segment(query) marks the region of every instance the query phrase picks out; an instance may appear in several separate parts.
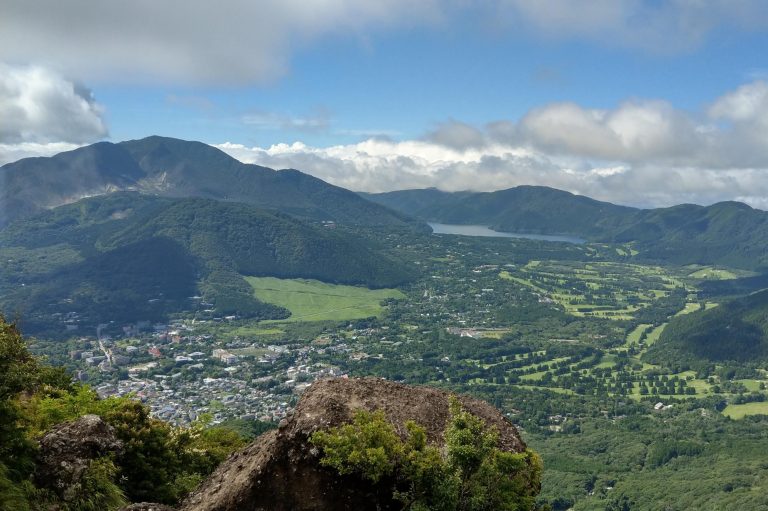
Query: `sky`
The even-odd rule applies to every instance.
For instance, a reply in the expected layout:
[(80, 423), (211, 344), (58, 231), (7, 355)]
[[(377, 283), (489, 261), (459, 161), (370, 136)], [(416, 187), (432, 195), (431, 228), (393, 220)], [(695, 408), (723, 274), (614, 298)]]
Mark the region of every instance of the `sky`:
[(768, 210), (768, 2), (761, 0), (368, 0), (133, 0), (129, 2), (81, 0), (5, 0), (0, 8), (0, 164), (31, 156), (45, 156), (102, 140), (117, 142), (156, 134), (210, 143), (242, 161), (277, 168), (295, 168), (352, 190), (376, 192), (414, 188), (490, 191), (524, 184), (545, 185), (612, 202), (645, 207), (737, 200)]

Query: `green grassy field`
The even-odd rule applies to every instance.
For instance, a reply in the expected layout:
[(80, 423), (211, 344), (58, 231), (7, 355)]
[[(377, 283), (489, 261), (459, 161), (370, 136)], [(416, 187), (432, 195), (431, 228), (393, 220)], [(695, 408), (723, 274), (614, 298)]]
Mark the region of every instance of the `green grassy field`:
[(635, 344), (639, 343), (642, 334), (653, 325), (647, 324), (639, 324), (633, 331), (628, 334), (625, 342), (625, 346), (628, 347), (632, 344), (635, 343)]
[(729, 405), (723, 410), (722, 414), (733, 419), (741, 419), (748, 415), (768, 415), (768, 402), (755, 402), (751, 403), (747, 403), (735, 405)]
[(653, 344), (658, 340), (660, 336), (667, 324), (668, 323), (664, 323), (651, 331), (647, 336), (645, 343), (647, 347)]
[(721, 280), (729, 280), (738, 278), (738, 275), (733, 272), (728, 270), (709, 267), (705, 267), (687, 275), (691, 278), (698, 279)]
[(382, 315), (384, 309), (380, 302), (389, 298), (404, 298), (403, 293), (395, 289), (386, 289), (372, 290), (361, 287), (329, 284), (314, 280), (298, 279), (279, 279), (271, 277), (245, 277), (254, 290), (254, 294), (259, 300), (284, 307), (291, 312), (291, 316), (285, 320), (270, 321), (265, 323), (309, 321), (341, 321)]
[(550, 298), (563, 307), (566, 312), (573, 316), (603, 318), (615, 320), (631, 320), (638, 309), (669, 295), (670, 290), (683, 285), (681, 281), (662, 268), (655, 266), (646, 266), (626, 263), (600, 262), (589, 263), (570, 261), (531, 261), (524, 266), (513, 271), (504, 270), (499, 273), (499, 277), (525, 286), (543, 296)]
[(684, 309), (681, 310), (676, 313), (675, 316), (679, 316), (691, 313), (700, 310), (700, 304), (698, 303), (686, 303)]
[(231, 336), (249, 337), (266, 336), (274, 336), (281, 335), (285, 332), (278, 328), (263, 328), (253, 325), (247, 325), (238, 327), (226, 332), (226, 335)]

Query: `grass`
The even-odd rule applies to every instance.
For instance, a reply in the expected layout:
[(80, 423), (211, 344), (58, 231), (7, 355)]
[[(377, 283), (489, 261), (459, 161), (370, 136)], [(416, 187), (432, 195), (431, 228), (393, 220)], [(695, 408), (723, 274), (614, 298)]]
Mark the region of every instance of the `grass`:
[(371, 290), (363, 287), (329, 284), (314, 280), (298, 279), (279, 279), (271, 277), (245, 277), (254, 290), (254, 294), (259, 300), (284, 307), (291, 312), (291, 316), (285, 320), (268, 321), (263, 323), (325, 321), (341, 321), (382, 316), (385, 307), (380, 303), (388, 298), (400, 299), (406, 296), (397, 289), (387, 289)]
[(732, 419), (741, 419), (749, 415), (768, 415), (768, 402), (755, 402), (751, 403), (747, 403), (735, 405), (729, 405), (723, 410), (722, 414), (729, 417)]
[(649, 346), (653, 344), (658, 340), (660, 336), (667, 324), (665, 323), (653, 329), (647, 336), (645, 342), (645, 346)]
[(679, 316), (691, 313), (700, 310), (700, 304), (698, 303), (686, 303), (684, 308), (676, 313), (675, 316)]
[(746, 387), (748, 391), (753, 392), (757, 392), (761, 391), (760, 387), (761, 381), (752, 379), (741, 379), (733, 381), (736, 383), (741, 383)]
[(633, 331), (628, 334), (625, 342), (625, 346), (628, 347), (633, 343), (638, 344), (642, 335), (652, 325), (648, 324), (639, 324)]
[(738, 278), (738, 275), (728, 270), (711, 267), (705, 267), (694, 272), (688, 275), (691, 278), (697, 279), (718, 280), (729, 280)]
[[(498, 274), (500, 278), (525, 286), (541, 296), (549, 298), (564, 308), (565, 312), (572, 316), (601, 318), (613, 320), (631, 320), (638, 309), (669, 295), (671, 289), (682, 286), (681, 282), (661, 267), (612, 262), (544, 261), (531, 261), (523, 267), (512, 271), (503, 271)], [(625, 254), (629, 254), (627, 247), (619, 247)]]
[(251, 337), (266, 336), (275, 336), (284, 334), (284, 330), (277, 328), (264, 328), (253, 325), (246, 325), (238, 327), (226, 332), (227, 336)]

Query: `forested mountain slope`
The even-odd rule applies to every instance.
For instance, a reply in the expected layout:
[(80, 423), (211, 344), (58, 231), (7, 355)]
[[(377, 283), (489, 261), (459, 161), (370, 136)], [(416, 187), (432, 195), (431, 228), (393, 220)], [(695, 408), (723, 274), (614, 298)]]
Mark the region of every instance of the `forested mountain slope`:
[(644, 210), (616, 205), (545, 187), (520, 186), (506, 190), (476, 193), (467, 192), (449, 193), (433, 189), (401, 191), (363, 195), (371, 200), (428, 221), (453, 224), (476, 224), (507, 232), (574, 235), (596, 242), (629, 243), (639, 252), (637, 256), (640, 260), (687, 264), (717, 264), (760, 271), (768, 267), (768, 213), (738, 202), (723, 202), (708, 206), (685, 204), (672, 207)]
[(328, 282), (384, 287), (397, 285), (414, 278), (415, 272), (371, 242), (345, 232), (306, 223), (284, 214), (266, 211), (249, 205), (203, 199), (168, 199), (125, 192), (96, 197), (54, 209), (15, 223), (0, 231), (0, 309), (9, 315), (22, 313), (29, 329), (34, 329), (35, 319), (76, 312), (96, 321), (136, 318), (157, 319), (166, 313), (189, 308), (189, 297), (198, 294), (219, 314), (240, 314), (253, 317), (282, 317), (285, 311), (257, 301), (241, 275), (312, 278)]
[(703, 310), (673, 318), (664, 330), (658, 342), (650, 348), (647, 355), (648, 359), (658, 363), (673, 362), (690, 365), (691, 363), (736, 361), (741, 362), (761, 361), (768, 360), (768, 289), (760, 292), (737, 299), (708, 310)]

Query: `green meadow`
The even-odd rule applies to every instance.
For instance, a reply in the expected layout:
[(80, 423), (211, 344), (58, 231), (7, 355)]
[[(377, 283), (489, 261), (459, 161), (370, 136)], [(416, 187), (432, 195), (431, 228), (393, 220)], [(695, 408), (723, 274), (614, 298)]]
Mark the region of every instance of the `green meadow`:
[(748, 415), (768, 415), (768, 402), (753, 402), (749, 403), (728, 405), (723, 411), (723, 415), (727, 416), (733, 419), (741, 419)]
[(383, 301), (387, 299), (400, 299), (406, 296), (397, 289), (381, 289), (373, 290), (362, 287), (330, 284), (308, 279), (281, 279), (270, 277), (244, 277), (253, 288), (255, 297), (262, 301), (283, 307), (291, 311), (289, 319), (269, 322), (330, 321), (342, 321), (376, 316), (380, 316), (384, 310)]

